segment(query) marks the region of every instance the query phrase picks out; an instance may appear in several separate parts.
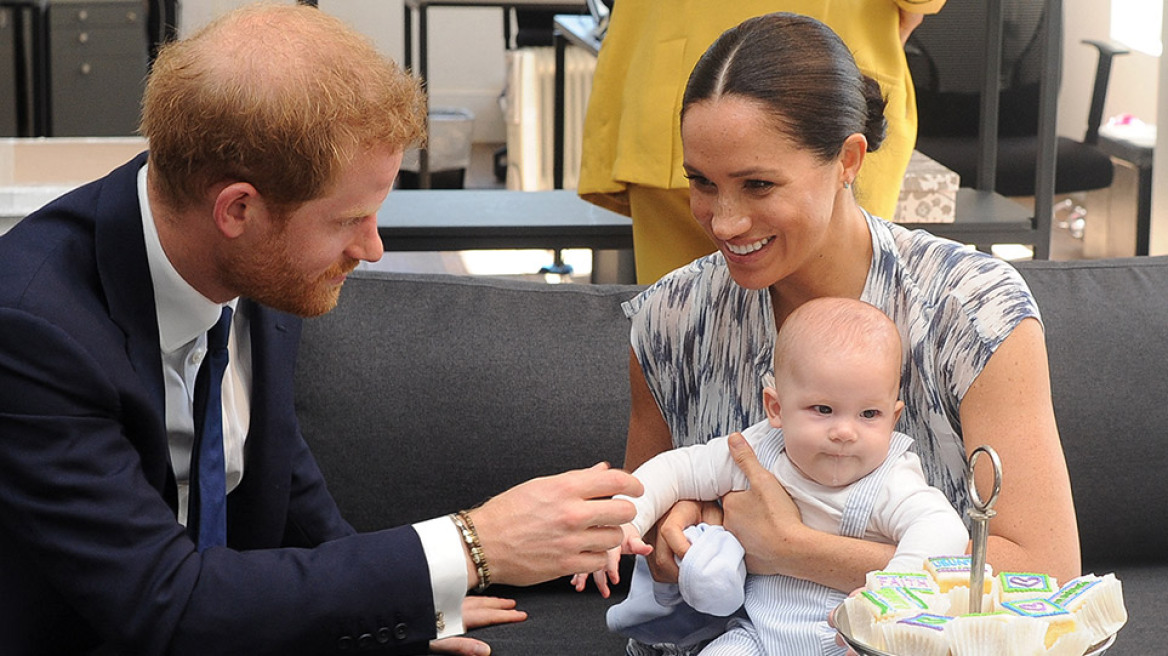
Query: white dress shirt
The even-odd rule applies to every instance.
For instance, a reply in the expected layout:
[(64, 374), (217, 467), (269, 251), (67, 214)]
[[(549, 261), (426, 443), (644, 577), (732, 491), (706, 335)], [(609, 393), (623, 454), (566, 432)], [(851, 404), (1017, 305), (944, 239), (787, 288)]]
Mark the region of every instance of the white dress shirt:
[[(186, 526), (189, 498), (189, 471), (194, 438), (193, 397), (197, 372), (206, 352), (206, 333), (218, 320), (225, 305), (236, 309), (238, 298), (222, 305), (212, 302), (187, 283), (170, 262), (163, 250), (147, 197), (147, 165), (143, 165), (138, 174), (138, 191), (148, 263), (152, 281), (159, 332), (165, 393), (165, 411), (171, 464), (175, 474), (179, 494), (178, 521)], [(465, 553), (461, 534), (449, 517), (442, 517), (414, 524), (428, 562), (439, 638), (464, 633), (461, 609), (468, 585)], [(252, 378), (249, 318), (237, 310), (233, 316), (229, 342), (229, 359), (222, 386), (224, 445), (227, 493), (238, 486), (244, 474), (244, 448), (249, 425)]]

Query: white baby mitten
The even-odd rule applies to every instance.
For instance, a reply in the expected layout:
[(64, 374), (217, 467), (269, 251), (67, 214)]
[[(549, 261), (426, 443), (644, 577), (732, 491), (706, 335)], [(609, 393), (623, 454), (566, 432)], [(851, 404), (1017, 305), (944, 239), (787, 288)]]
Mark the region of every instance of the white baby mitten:
[(681, 596), (688, 605), (703, 613), (724, 617), (735, 613), (744, 603), (746, 571), (744, 559), (744, 549), (735, 537), (721, 526), (713, 526), (702, 523), (685, 529), (684, 533), (692, 545), (680, 563), (679, 587)]

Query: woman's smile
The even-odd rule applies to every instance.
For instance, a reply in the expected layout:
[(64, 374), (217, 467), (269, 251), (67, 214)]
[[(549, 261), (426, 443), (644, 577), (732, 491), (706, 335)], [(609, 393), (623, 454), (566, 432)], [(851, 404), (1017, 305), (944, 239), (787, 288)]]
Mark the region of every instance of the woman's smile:
[(774, 238), (773, 236), (764, 238), (744, 244), (737, 244), (725, 242), (726, 248), (735, 255), (746, 256), (761, 249), (772, 241)]

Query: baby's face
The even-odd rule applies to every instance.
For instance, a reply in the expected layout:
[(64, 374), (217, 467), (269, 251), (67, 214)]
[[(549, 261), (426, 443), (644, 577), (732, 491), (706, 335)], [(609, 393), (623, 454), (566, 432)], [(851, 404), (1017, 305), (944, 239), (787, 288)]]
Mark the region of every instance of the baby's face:
[(862, 356), (837, 353), (831, 357), (802, 359), (797, 372), (785, 372), (774, 391), (768, 391), (768, 413), (773, 424), (783, 429), (786, 450), (791, 460), (804, 475), (822, 485), (835, 487), (851, 484), (876, 469), (887, 456), (891, 435), (903, 405), (898, 399), (897, 372), (892, 367)]

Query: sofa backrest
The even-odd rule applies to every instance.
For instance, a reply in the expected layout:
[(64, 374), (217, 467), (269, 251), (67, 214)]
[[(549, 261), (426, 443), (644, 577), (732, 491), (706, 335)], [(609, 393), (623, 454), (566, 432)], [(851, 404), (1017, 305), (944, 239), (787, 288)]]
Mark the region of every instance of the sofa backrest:
[[(336, 311), (306, 322), (297, 373), (297, 405), (303, 430), (346, 517), (361, 531), (424, 519), (472, 505), (525, 479), (605, 461), (622, 463), (628, 411), (627, 356), (628, 326), (619, 305), (638, 291), (632, 286), (555, 285), (454, 276), (360, 272), (349, 278)], [(1073, 486), (1085, 566), (1102, 570), (1111, 562), (1165, 562), (1168, 558), (1168, 528), (1163, 511), (1168, 499), (1168, 257), (1113, 260), (1018, 263), (1044, 315), (1054, 405)], [(1005, 477), (1024, 475), (1004, 463)]]
[(335, 311), (305, 322), (297, 370), (297, 408), (302, 430), (344, 515), (359, 530), (371, 530), (426, 519), (472, 506), (524, 480), (606, 461), (622, 465), (628, 418), (628, 324), (619, 305), (637, 292), (632, 286), (559, 285), (485, 278), (358, 271), (347, 281)]
[[(1080, 531), (1084, 563), (1087, 568), (1105, 568), (1109, 563), (1168, 562), (1168, 527), (1163, 510), (1168, 503), (1168, 291), (1168, 256), (1105, 260), (1061, 262), (1027, 262), (1016, 265), (1030, 285), (1043, 316), (1051, 370), (1053, 403), (1071, 478)], [(1005, 486), (1011, 474), (1025, 476), (1025, 472), (1012, 473), (1003, 462)]]

